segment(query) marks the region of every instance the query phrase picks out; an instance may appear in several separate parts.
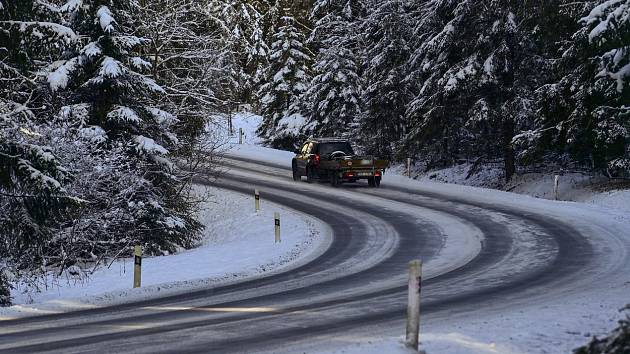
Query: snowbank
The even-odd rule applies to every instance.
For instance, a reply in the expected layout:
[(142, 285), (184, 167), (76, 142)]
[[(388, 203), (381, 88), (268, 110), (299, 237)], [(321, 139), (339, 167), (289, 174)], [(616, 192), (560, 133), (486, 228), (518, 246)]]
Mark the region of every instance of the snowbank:
[[(212, 194), (212, 202), (206, 203), (200, 217), (204, 224), (208, 226), (201, 245), (197, 248), (168, 256), (143, 258), (142, 288), (132, 290), (133, 278), (133, 259), (125, 259), (116, 261), (106, 268), (102, 268), (89, 275), (83, 273), (72, 275), (67, 272), (61, 277), (51, 277), (41, 280), (42, 292), (37, 292), (23, 284), (13, 291), (14, 306), (0, 309), (0, 320), (10, 318), (115, 304), (173, 294), (259, 276), (298, 265), (323, 251), (322, 246), (329, 236), (327, 227), (313, 218), (262, 200), (260, 213), (255, 213), (253, 197), (208, 187), (207, 192)], [(283, 227), (283, 238), (281, 243), (274, 243), (274, 212), (281, 212)]]
[[(554, 175), (541, 173), (527, 173), (515, 175), (510, 183), (503, 183), (504, 174), (502, 165), (498, 163), (487, 163), (480, 166), (477, 172), (468, 177), (469, 172), (473, 165), (470, 162), (442, 169), (438, 169), (412, 175), (417, 182), (433, 182), (495, 189), (545, 199), (555, 199), (554, 192)], [(579, 202), (617, 209), (630, 212), (630, 183), (620, 183), (610, 182), (604, 177), (597, 177), (580, 173), (563, 173), (559, 177), (558, 200)], [(389, 172), (395, 175), (402, 176), (407, 174), (404, 166), (396, 165)]]

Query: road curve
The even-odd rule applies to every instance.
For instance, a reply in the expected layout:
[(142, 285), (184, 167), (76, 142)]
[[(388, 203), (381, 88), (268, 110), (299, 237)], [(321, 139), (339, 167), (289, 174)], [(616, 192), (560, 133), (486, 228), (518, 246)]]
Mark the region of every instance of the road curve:
[(351, 330), (382, 331), (386, 328), (401, 334), (406, 304), (405, 278), (408, 261), (418, 258), (423, 259), (425, 266), (422, 301), (423, 316), (443, 320), (461, 313), (483, 310), (486, 306), (512, 307), (524, 303), (540, 303), (575, 292), (592, 278), (601, 277), (598, 249), (589, 237), (562, 220), (540, 213), (429, 192), (384, 185), (380, 190), (361, 185), (337, 189), (322, 185), (293, 182), (286, 167), (233, 159), (225, 161), (229, 169), (221, 180), (211, 183), (218, 187), (250, 194), (255, 187), (261, 189), (265, 199), (310, 215), (328, 224), (333, 232), (333, 242), (319, 257), (294, 269), (260, 278), (183, 294), (111, 307), (2, 322), (0, 330), (0, 352), (129, 352), (253, 352), (290, 350), (291, 346), (303, 342), (327, 341)]

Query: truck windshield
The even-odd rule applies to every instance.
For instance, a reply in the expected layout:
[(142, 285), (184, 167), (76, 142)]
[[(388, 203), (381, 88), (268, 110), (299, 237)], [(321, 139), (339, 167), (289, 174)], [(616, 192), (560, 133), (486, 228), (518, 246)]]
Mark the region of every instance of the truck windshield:
[(318, 150), (320, 155), (328, 155), (336, 151), (343, 151), (347, 155), (355, 155), (351, 146), (348, 142), (332, 142), (330, 143), (323, 143), (319, 144)]

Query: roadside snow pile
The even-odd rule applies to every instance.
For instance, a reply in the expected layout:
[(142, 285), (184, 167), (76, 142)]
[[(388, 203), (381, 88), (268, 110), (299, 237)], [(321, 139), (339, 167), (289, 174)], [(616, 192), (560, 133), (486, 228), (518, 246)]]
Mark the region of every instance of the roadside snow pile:
[[(411, 172), (414, 179), (420, 182), (434, 182), (495, 189), (546, 199), (554, 199), (554, 174), (530, 173), (518, 174), (513, 177), (511, 182), (506, 184), (503, 180), (504, 176), (502, 163), (486, 163), (476, 166), (472, 163), (464, 163), (450, 167), (421, 173)], [(580, 173), (565, 173), (559, 175), (558, 200), (579, 202), (607, 207), (630, 212), (630, 182), (611, 182), (603, 176), (598, 177)], [(397, 175), (406, 175), (405, 166), (397, 165), (387, 172)]]
[[(255, 213), (253, 197), (208, 187), (212, 202), (207, 203), (199, 218), (208, 227), (205, 236), (199, 248), (179, 252), (169, 256), (143, 258), (142, 267), (142, 288), (132, 289), (134, 259), (119, 260), (90, 274), (75, 267), (65, 272), (61, 277), (53, 276), (39, 280), (41, 293), (23, 284), (17, 284), (12, 294), (14, 306), (0, 309), (0, 320), (10, 318), (123, 303), (219, 285), (254, 277), (295, 266), (313, 257), (322, 250), (318, 247), (324, 239), (321, 233), (325, 228), (320, 222), (307, 216), (262, 200), (260, 213)], [(283, 238), (281, 243), (274, 243), (274, 211), (282, 214)]]

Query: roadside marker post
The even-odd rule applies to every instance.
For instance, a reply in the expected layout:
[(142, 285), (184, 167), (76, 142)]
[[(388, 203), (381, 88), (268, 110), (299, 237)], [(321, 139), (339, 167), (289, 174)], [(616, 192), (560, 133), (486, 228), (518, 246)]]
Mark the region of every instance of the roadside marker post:
[(560, 176), (559, 175), (555, 175), (554, 178), (554, 187), (553, 192), (554, 196), (554, 200), (558, 200), (559, 198), (559, 180)]
[(243, 144), (243, 129), (241, 128), (239, 128), (239, 144)]
[(134, 288), (138, 288), (141, 287), (141, 275), (142, 253), (142, 246), (138, 245), (135, 246), (134, 255)]
[(419, 259), (409, 262), (408, 302), (407, 313), (406, 338), (406, 345), (417, 351), (419, 342), (420, 316), (420, 303), (421, 285), (422, 263)]
[(258, 212), (260, 211), (260, 194), (258, 189), (255, 189), (254, 193), (255, 195), (255, 211)]
[(277, 243), (281, 242), (280, 229), (280, 214), (277, 212), (276, 211), (274, 215), (275, 229), (275, 243)]
[(408, 178), (411, 178), (411, 158), (407, 158), (407, 172)]

